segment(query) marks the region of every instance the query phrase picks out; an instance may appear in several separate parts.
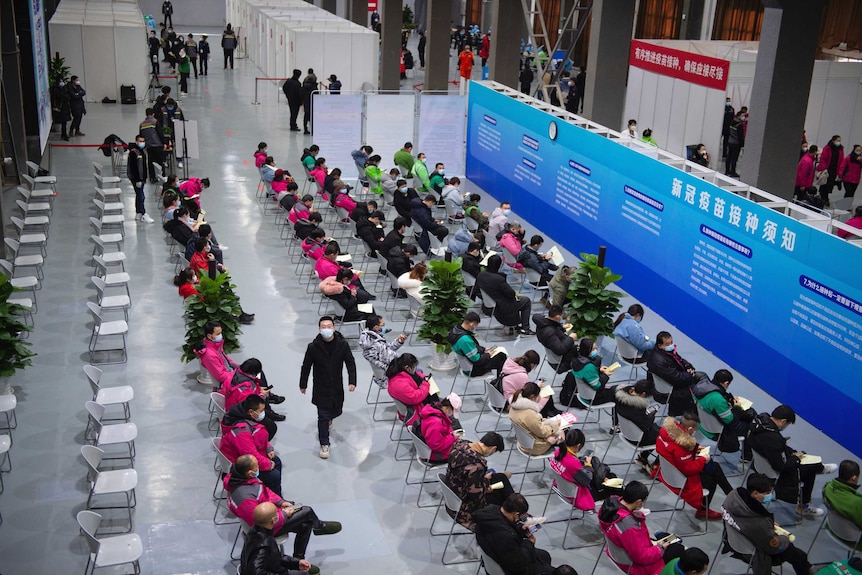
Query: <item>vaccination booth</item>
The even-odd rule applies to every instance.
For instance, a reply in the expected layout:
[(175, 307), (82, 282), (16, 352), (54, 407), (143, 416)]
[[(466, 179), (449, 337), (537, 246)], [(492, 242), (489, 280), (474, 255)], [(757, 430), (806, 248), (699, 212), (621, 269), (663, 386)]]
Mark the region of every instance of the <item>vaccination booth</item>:
[(105, 97), (120, 101), (120, 85), (134, 85), (138, 99), (143, 99), (149, 80), (147, 72), (145, 37), (147, 33), (142, 13), (134, 0), (64, 0), (48, 23), (52, 60), (56, 53), (65, 59), (65, 65), (70, 68), (70, 74), (79, 76), (87, 92), (86, 99), (91, 102), (101, 101)]

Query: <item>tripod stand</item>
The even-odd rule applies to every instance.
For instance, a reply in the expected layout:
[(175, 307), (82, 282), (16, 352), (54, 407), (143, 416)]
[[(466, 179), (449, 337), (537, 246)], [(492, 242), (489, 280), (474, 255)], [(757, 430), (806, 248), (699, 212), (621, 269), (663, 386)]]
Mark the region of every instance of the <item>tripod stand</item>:
[[(162, 85), (161, 84), (158, 77), (157, 71), (153, 71), (151, 74), (151, 78), (148, 87), (147, 97), (148, 97), (150, 102), (154, 102), (157, 97), (157, 89), (160, 89)], [(154, 59), (157, 60), (159, 56), (153, 56)]]

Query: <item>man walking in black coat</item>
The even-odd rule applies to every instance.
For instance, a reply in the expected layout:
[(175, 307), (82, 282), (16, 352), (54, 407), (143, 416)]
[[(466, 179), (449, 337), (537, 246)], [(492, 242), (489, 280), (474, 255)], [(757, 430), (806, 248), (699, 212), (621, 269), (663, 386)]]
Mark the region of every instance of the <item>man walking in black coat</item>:
[(129, 154), (127, 164), (127, 176), (133, 186), (136, 196), (135, 202), (136, 214), (136, 220), (151, 224), (155, 221), (146, 213), (145, 204), (144, 186), (147, 179), (147, 161), (145, 153), (146, 142), (143, 135), (137, 134), (135, 144), (129, 146)]
[(330, 443), (329, 432), (335, 418), (341, 415), (344, 401), (343, 370), (346, 364), (348, 375), (348, 390), (354, 392), (356, 385), (356, 367), (354, 358), (348, 344), (342, 335), (334, 329), (333, 319), (329, 316), (322, 316), (319, 321), (319, 335), (308, 345), (302, 365), (299, 385), (301, 393), (306, 394), (309, 376), (313, 369), (313, 383), (312, 402), (318, 409), (318, 430), (320, 445), (319, 457), (328, 460), (330, 452)]
[(300, 131), (297, 122), (299, 111), (303, 101), (303, 92), (302, 85), (299, 79), (301, 75), (301, 71), (295, 68), (292, 73), (292, 77), (284, 82), (282, 89), (287, 99), (290, 110), (290, 131)]

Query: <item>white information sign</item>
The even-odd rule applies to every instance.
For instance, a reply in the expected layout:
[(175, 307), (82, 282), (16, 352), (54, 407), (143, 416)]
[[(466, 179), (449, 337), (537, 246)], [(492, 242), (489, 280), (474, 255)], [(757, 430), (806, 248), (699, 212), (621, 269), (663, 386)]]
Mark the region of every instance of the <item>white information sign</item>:
[(465, 175), (465, 139), (466, 117), (466, 96), (423, 94), (420, 98), (420, 111), (418, 147), (414, 146), (414, 153), (424, 152), (427, 157), (426, 164), (430, 173), (438, 162), (444, 162), (447, 176)]
[(314, 132), (313, 142), (320, 147), (319, 157), (324, 157), (329, 168), (341, 168), (344, 178), (355, 178), (356, 170), (350, 153), (362, 144), (362, 95), (324, 95), (314, 94), (312, 107)]

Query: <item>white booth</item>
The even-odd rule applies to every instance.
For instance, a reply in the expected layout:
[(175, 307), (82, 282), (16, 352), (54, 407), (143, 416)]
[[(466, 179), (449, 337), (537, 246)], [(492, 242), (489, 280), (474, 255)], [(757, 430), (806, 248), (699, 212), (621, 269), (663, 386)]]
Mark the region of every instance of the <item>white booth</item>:
[[(686, 145), (705, 143), (714, 161), (721, 158), (720, 140), (725, 98), (729, 96), (736, 111), (743, 106), (749, 107), (756, 66), (758, 42), (668, 40), (633, 40), (623, 123), (630, 118), (637, 119), (639, 132), (650, 127), (659, 147), (684, 156)], [(819, 60), (815, 62), (805, 124), (808, 142), (822, 146), (835, 134), (841, 134), (846, 146), (862, 142), (862, 62), (842, 62)], [(684, 64), (685, 60), (700, 63), (716, 60), (725, 62), (727, 73), (721, 88), (714, 77), (705, 77), (701, 74), (685, 75)], [(679, 69), (662, 64), (661, 56), (679, 51), (685, 55)], [(646, 58), (635, 58), (646, 52)], [(658, 53), (658, 64), (652, 61)], [(757, 114), (757, 110), (750, 109), (750, 114)]]
[(49, 24), (51, 59), (57, 51), (70, 69), (70, 74), (79, 76), (87, 93), (86, 100), (92, 102), (100, 101), (105, 97), (120, 101), (120, 85), (135, 85), (138, 100), (144, 97), (148, 83), (145, 38), (147, 34), (142, 14), (135, 1), (115, 0), (62, 0)]

